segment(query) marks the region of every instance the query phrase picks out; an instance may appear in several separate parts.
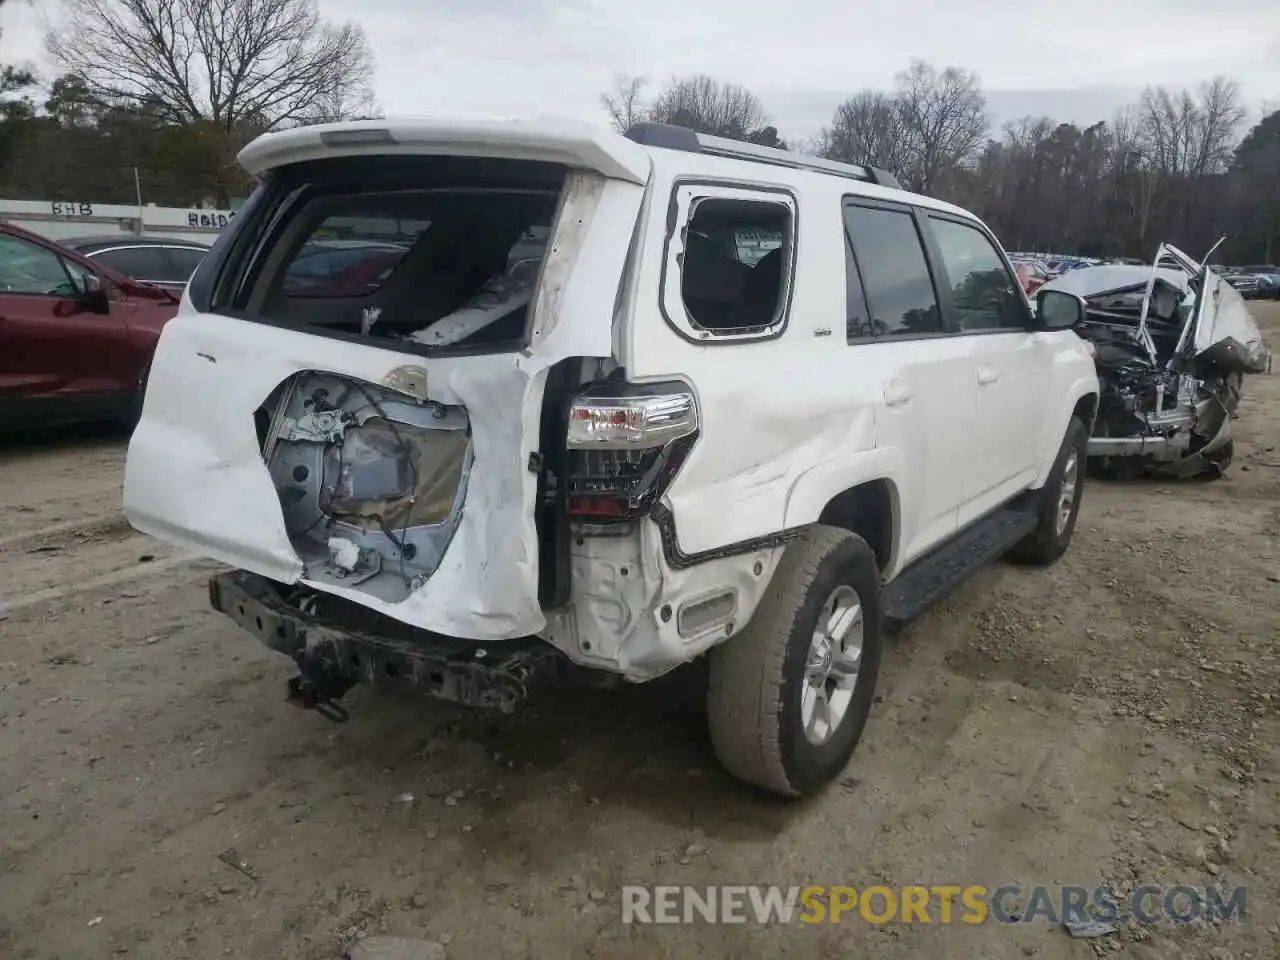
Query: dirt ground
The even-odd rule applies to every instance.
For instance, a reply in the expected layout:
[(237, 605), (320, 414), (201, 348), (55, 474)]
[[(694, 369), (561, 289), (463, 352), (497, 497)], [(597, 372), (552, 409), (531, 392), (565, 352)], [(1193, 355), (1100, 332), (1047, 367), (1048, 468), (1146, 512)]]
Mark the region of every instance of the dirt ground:
[[(413, 698), (351, 697), (352, 721), (341, 727), (283, 702), (291, 666), (207, 608), (206, 578), (215, 568), (132, 532), (118, 510), (124, 440), (81, 432), (8, 442), (0, 451), (0, 874), (0, 956), (8, 958), (339, 958), (349, 940), (381, 932), (436, 941), (450, 958), (834, 956), (1121, 957), (1238, 960), (1280, 957), (1280, 684), (1280, 376), (1249, 379), (1230, 474), (1220, 482), (1089, 484), (1073, 548), (1048, 572), (1001, 564), (986, 570), (891, 644), (867, 734), (843, 781), (810, 803), (784, 804), (740, 786), (717, 770), (701, 717), (671, 690), (681, 678), (617, 692), (572, 693), (506, 720)], [(1010, 926), (872, 926), (855, 917), (837, 925), (623, 926), (621, 884), (1093, 884), (1108, 879), (1121, 886), (1221, 883), (1248, 887), (1248, 922), (1129, 929), (1097, 941), (1074, 940), (1044, 922)], [(1273, 348), (1280, 348), (1280, 305), (1257, 307)]]

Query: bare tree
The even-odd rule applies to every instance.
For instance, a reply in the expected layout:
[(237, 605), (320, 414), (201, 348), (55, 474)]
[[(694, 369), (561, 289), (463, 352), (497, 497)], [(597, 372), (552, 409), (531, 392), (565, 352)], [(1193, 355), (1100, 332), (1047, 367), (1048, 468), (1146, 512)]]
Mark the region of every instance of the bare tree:
[(642, 92), (647, 83), (646, 77), (638, 76), (622, 75), (616, 77), (613, 92), (601, 95), (601, 103), (609, 114), (613, 127), (620, 132), (624, 132), (636, 123), (645, 119), (647, 111), (642, 99)]
[(915, 190), (927, 191), (946, 173), (974, 159), (985, 139), (988, 123), (985, 98), (976, 74), (957, 67), (947, 67), (940, 72), (929, 63), (915, 61), (895, 79), (903, 124), (913, 155), (905, 171), (908, 184)]
[(1201, 85), (1195, 96), (1190, 90), (1171, 91), (1166, 88), (1148, 88), (1142, 95), (1139, 105), (1139, 127), (1153, 160), (1163, 174), (1186, 176), (1195, 179), (1225, 170), (1230, 162), (1237, 132), (1245, 116), (1238, 83), (1222, 76)]
[(702, 133), (744, 140), (766, 128), (768, 121), (760, 99), (744, 88), (735, 84), (723, 83), (703, 75), (673, 80), (657, 97), (647, 111), (647, 119), (690, 128)]
[(82, 76), (95, 96), (106, 102), (144, 108), (165, 122), (184, 124), (207, 123), (227, 133), (245, 125), (261, 128), (331, 119), (368, 111), (373, 60), (362, 29), (353, 23), (334, 25), (320, 18), (316, 0), (66, 0), (66, 26), (46, 36), (47, 51), (65, 70)]
[(1137, 126), (1142, 145), (1156, 170), (1163, 175), (1188, 174), (1198, 120), (1196, 103), (1188, 90), (1172, 91), (1166, 88), (1148, 88), (1143, 92), (1138, 105)]
[(314, 123), (334, 122), (344, 120), (380, 119), (384, 116), (372, 91), (366, 88), (334, 90), (329, 96), (319, 99), (309, 112), (305, 122)]
[(1169, 199), (1169, 206), (1177, 211), (1184, 227), (1190, 223), (1203, 199), (1203, 188), (1206, 178), (1224, 172), (1230, 164), (1237, 131), (1245, 116), (1238, 84), (1223, 77), (1218, 77), (1200, 86), (1195, 93), (1187, 89), (1172, 91), (1166, 88), (1148, 88), (1139, 100), (1138, 125), (1142, 147), (1160, 181), (1177, 180), (1176, 188)]
[(827, 158), (883, 168), (897, 174), (903, 173), (913, 153), (912, 136), (905, 123), (901, 100), (885, 92), (867, 89), (848, 99), (837, 108), (831, 125), (821, 135), (821, 154)]
[(1162, 168), (1144, 133), (1145, 121), (1141, 106), (1118, 112), (1111, 125), (1110, 149), (1112, 154), (1113, 192), (1121, 197), (1126, 205), (1135, 231), (1138, 251), (1147, 253), (1147, 239), (1156, 192), (1162, 181)]
[(1198, 143), (1192, 157), (1192, 176), (1200, 177), (1225, 171), (1232, 161), (1238, 131), (1246, 116), (1246, 111), (1241, 102), (1241, 92), (1238, 82), (1219, 76), (1200, 86)]

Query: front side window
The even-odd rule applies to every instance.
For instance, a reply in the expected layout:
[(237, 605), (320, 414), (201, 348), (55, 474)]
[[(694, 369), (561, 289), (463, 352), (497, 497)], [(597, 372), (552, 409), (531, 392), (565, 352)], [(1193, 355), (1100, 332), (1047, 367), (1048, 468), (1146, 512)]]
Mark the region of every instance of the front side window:
[(951, 296), (961, 332), (990, 330), (1023, 330), (1027, 328), (1029, 317), (1015, 280), (989, 238), (982, 232), (974, 227), (943, 218), (930, 217), (930, 223), (941, 254), (942, 264), (951, 288)]
[(0, 233), (0, 293), (60, 296), (74, 296), (79, 293), (63, 264), (63, 260), (53, 252), (41, 246), (15, 236)]
[(677, 191), (678, 221), (685, 224), (670, 241), (664, 302), (668, 317), (687, 338), (703, 340), (757, 338), (776, 334), (785, 324), (791, 253), (794, 240), (794, 207), (792, 198), (743, 189), (688, 186)]
[[(848, 319), (851, 337), (919, 336), (944, 332), (940, 309), (915, 219), (909, 211), (847, 204), (844, 215), (847, 238), (852, 247), (854, 265), (865, 293), (869, 316), (857, 322), (852, 314)], [(850, 277), (848, 285), (853, 286), (858, 278)]]
[(75, 261), (63, 258), (62, 262), (70, 276), (77, 293), (88, 293), (90, 282), (89, 278), (94, 275), (88, 268)]

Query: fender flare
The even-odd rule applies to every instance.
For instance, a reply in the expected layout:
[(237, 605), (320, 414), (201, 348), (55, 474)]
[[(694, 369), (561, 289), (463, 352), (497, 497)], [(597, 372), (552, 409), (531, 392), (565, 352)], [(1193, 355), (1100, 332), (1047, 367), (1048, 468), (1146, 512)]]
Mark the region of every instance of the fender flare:
[(901, 525), (901, 492), (905, 470), (905, 457), (895, 448), (879, 447), (819, 463), (799, 475), (793, 483), (787, 497), (784, 522), (786, 528), (790, 529), (818, 522), (827, 504), (840, 493), (867, 482), (884, 481), (889, 485), (892, 531), (889, 565), (891, 570), (899, 553)]
[[(1045, 425), (1045, 431), (1040, 441), (1042, 445), (1041, 467), (1030, 488), (1037, 489), (1043, 485), (1051, 469), (1069, 422), (1080, 400), (1091, 395), (1097, 398), (1100, 394), (1100, 387), (1096, 376), (1082, 376), (1074, 380), (1065, 395), (1066, 398), (1062, 406), (1050, 412), (1051, 419)], [(1084, 425), (1091, 436), (1094, 424), (1090, 422)]]

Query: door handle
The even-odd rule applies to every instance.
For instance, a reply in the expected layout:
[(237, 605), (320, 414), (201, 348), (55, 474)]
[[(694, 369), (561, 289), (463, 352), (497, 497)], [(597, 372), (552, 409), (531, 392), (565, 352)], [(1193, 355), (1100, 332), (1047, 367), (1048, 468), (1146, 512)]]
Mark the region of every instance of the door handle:
[(977, 381), (979, 385), (986, 385), (996, 382), (999, 378), (999, 372), (997, 368), (986, 365), (979, 365), (977, 369)]
[(907, 384), (897, 381), (893, 381), (885, 385), (884, 392), (884, 400), (887, 407), (898, 407), (907, 404), (912, 398), (912, 392)]

